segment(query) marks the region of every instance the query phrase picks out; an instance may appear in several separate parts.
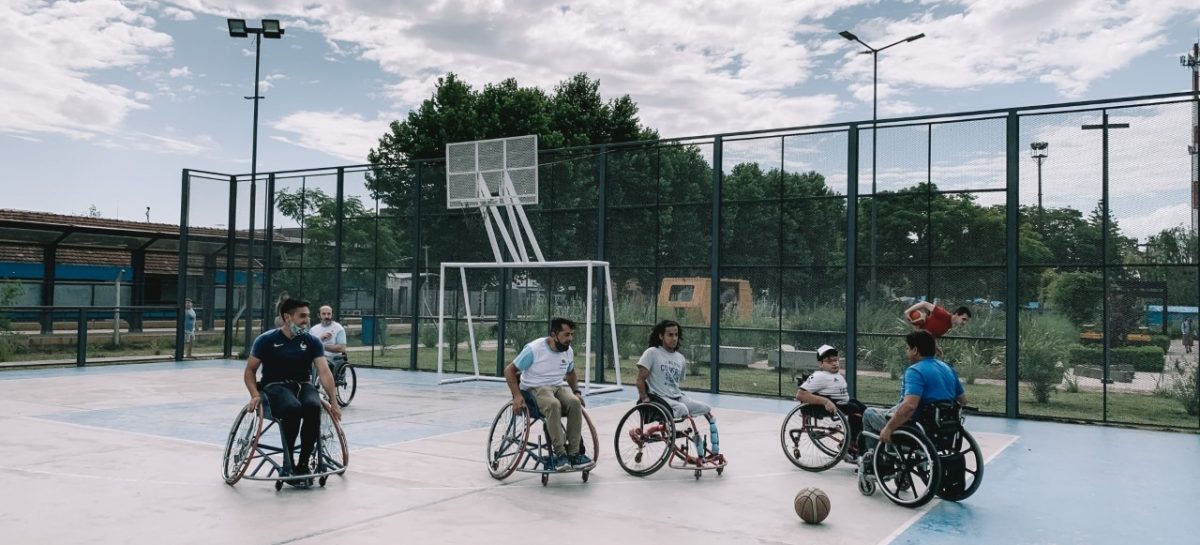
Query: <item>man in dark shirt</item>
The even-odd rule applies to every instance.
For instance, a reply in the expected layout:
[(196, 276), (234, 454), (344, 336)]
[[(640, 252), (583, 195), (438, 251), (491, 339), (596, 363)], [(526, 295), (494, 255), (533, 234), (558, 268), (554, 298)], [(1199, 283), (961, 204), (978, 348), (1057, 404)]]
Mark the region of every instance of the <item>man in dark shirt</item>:
[[(292, 475), (304, 475), (310, 473), (309, 464), (313, 449), (320, 433), (320, 416), (323, 403), (316, 388), (310, 380), (311, 368), (315, 365), (321, 383), (329, 399), (336, 399), (335, 384), (326, 359), (322, 342), (307, 332), (310, 319), (309, 303), (298, 299), (288, 299), (280, 304), (279, 311), (283, 326), (263, 333), (254, 341), (244, 374), (244, 382), (251, 397), (248, 407), (257, 408), (261, 401), (260, 392), (266, 395), (274, 418), (279, 420), (285, 443), (285, 471), (290, 471)], [(299, 464), (293, 464), (292, 453), (298, 431), (301, 437)], [(341, 414), (337, 404), (333, 402), (329, 407), (333, 418), (340, 420)], [(262, 382), (255, 381), (260, 365), (262, 369)]]

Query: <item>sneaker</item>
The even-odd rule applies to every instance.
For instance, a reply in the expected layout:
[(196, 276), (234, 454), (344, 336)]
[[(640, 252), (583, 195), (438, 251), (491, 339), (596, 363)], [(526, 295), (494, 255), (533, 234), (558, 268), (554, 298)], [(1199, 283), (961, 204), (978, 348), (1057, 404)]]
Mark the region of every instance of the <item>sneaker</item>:
[(585, 454), (582, 453), (569, 457), (571, 467), (578, 469), (586, 468), (593, 465), (593, 461)]
[(310, 471), (307, 464), (301, 464), (295, 468), (287, 482), (289, 485), (300, 488), (306, 488), (312, 485), (312, 477), (304, 477), (310, 474)]
[(558, 472), (569, 470), (571, 468), (570, 457), (562, 454), (554, 454), (549, 457), (549, 462), (546, 467), (547, 469)]

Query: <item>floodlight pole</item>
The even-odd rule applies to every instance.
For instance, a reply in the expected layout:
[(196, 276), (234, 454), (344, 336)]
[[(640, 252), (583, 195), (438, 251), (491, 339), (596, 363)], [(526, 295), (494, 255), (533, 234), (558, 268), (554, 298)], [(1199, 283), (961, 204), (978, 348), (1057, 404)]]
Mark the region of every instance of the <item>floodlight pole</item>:
[(1181, 55), (1179, 59), (1181, 66), (1190, 69), (1191, 75), (1193, 96), (1192, 107), (1192, 142), (1188, 147), (1188, 151), (1191, 157), (1191, 209), (1192, 229), (1194, 233), (1200, 225), (1200, 39), (1193, 46), (1191, 55)]
[[(251, 180), (250, 193), (250, 210), (248, 230), (248, 248), (246, 268), (246, 293), (245, 297), (246, 321), (244, 336), (244, 350), (248, 353), (252, 338), (253, 313), (255, 234), (255, 221), (257, 186), (257, 150), (259, 115), (259, 101), (264, 98), (260, 93), (261, 43), (263, 36), (278, 39), (286, 33), (277, 20), (264, 19), (260, 28), (247, 27), (244, 20), (228, 19), (228, 23), (231, 37), (238, 38), (253, 34), (255, 38), (255, 58), (254, 95), (246, 98), (253, 101)], [(268, 316), (264, 315), (262, 324), (265, 330)], [(233, 279), (227, 279), (228, 289), (232, 288)], [(270, 259), (271, 255), (266, 255), (265, 259)], [(231, 207), (237, 204), (230, 202)]]
[(1037, 187), (1038, 189), (1037, 198), (1039, 218), (1039, 229), (1044, 218), (1042, 180), (1042, 167), (1043, 163), (1048, 157), (1048, 142), (1031, 142), (1031, 158), (1037, 163)]
[[(867, 44), (849, 31), (843, 31), (838, 34), (848, 40), (857, 42), (867, 49), (859, 54), (871, 54), (873, 58), (873, 89), (872, 112), (872, 163), (871, 194), (872, 200), (870, 224), (870, 265), (868, 289), (871, 300), (875, 300), (877, 295), (877, 270), (876, 261), (877, 251), (876, 222), (878, 203), (876, 196), (877, 186), (877, 95), (878, 73), (878, 57), (880, 52), (902, 43), (915, 41), (924, 37), (923, 33), (917, 34), (895, 42), (878, 49)], [(855, 207), (858, 203), (852, 203)]]

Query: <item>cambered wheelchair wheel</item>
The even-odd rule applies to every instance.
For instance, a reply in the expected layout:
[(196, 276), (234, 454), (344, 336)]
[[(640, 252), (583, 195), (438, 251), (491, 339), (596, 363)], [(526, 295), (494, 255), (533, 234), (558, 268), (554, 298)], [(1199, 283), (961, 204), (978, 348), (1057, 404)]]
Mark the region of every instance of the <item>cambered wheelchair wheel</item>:
[(338, 371), (335, 377), (336, 393), (339, 406), (344, 407), (349, 405), (355, 396), (357, 383), (355, 367), (347, 362), (339, 366)]
[(926, 504), (939, 492), (942, 474), (940, 460), (932, 443), (922, 434), (909, 429), (901, 428), (893, 431), (891, 443), (879, 443), (875, 449), (871, 463), (880, 490), (893, 502), (899, 505), (915, 508)]
[(843, 458), (849, 446), (850, 427), (845, 415), (839, 412), (831, 413), (818, 406), (799, 404), (789, 413), (783, 422), (780, 433), (781, 445), (786, 456), (796, 466), (807, 471), (820, 472), (837, 465)]
[(227, 484), (233, 485), (240, 480), (245, 473), (255, 455), (259, 438), (263, 430), (263, 423), (262, 406), (252, 410), (244, 407), (235, 419), (228, 436), (223, 458), (223, 469), (222, 476)]
[(513, 473), (520, 464), (525, 454), (529, 434), (530, 422), (528, 411), (518, 414), (513, 411), (512, 402), (508, 401), (502, 408), (493, 420), (489, 433), (486, 457), (489, 472), (494, 479), (503, 480)]
[(950, 486), (951, 482), (958, 479), (958, 475), (948, 475), (947, 473), (953, 470), (944, 463), (942, 484), (937, 495), (943, 499), (956, 502), (966, 499), (975, 493), (982, 481), (984, 470), (984, 461), (981, 448), (971, 434), (962, 428), (952, 446), (952, 450), (941, 452), (942, 458), (961, 455), (963, 463), (961, 488), (957, 486)]
[[(316, 472), (322, 473), (333, 471), (343, 470), (348, 466), (349, 454), (343, 430), (338, 421), (334, 420), (329, 406), (324, 406), (321, 418), (321, 435), (319, 439), (319, 455), (317, 462)], [(320, 484), (324, 487), (325, 477), (320, 478)]]
[(614, 450), (619, 464), (624, 471), (633, 476), (645, 476), (655, 473), (665, 464), (671, 456), (675, 433), (673, 421), (662, 405), (655, 403), (639, 403), (623, 416), (618, 425), (614, 439)]

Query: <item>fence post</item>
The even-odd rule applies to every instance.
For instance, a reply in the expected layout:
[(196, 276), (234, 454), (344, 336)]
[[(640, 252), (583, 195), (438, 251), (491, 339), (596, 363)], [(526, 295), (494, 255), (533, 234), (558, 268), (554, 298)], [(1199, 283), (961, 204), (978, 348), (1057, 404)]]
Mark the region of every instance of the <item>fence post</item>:
[(1021, 154), (1019, 135), (1019, 118), (1015, 110), (1010, 110), (1007, 117), (1006, 130), (1006, 238), (1005, 367), (1005, 415), (1009, 418), (1016, 418), (1019, 413), (1019, 316), (1020, 310), (1019, 291), (1019, 230), (1020, 224), (1019, 205), (1019, 162)]
[(88, 316), (86, 307), (80, 307), (78, 314), (76, 349), (76, 363), (77, 367), (83, 367), (86, 365), (87, 343), (88, 328), (87, 321)]
[(847, 182), (846, 255), (846, 301), (845, 316), (846, 346), (845, 352), (846, 378), (849, 395), (856, 396), (857, 350), (857, 302), (858, 298), (857, 281), (857, 228), (858, 222), (857, 211), (859, 173), (859, 130), (857, 124), (850, 124), (848, 135)]
[(714, 138), (713, 153), (713, 174), (711, 198), (711, 219), (710, 282), (710, 384), (710, 393), (719, 393), (720, 319), (721, 315), (720, 292), (721, 199), (723, 171), (723, 138), (718, 136)]

